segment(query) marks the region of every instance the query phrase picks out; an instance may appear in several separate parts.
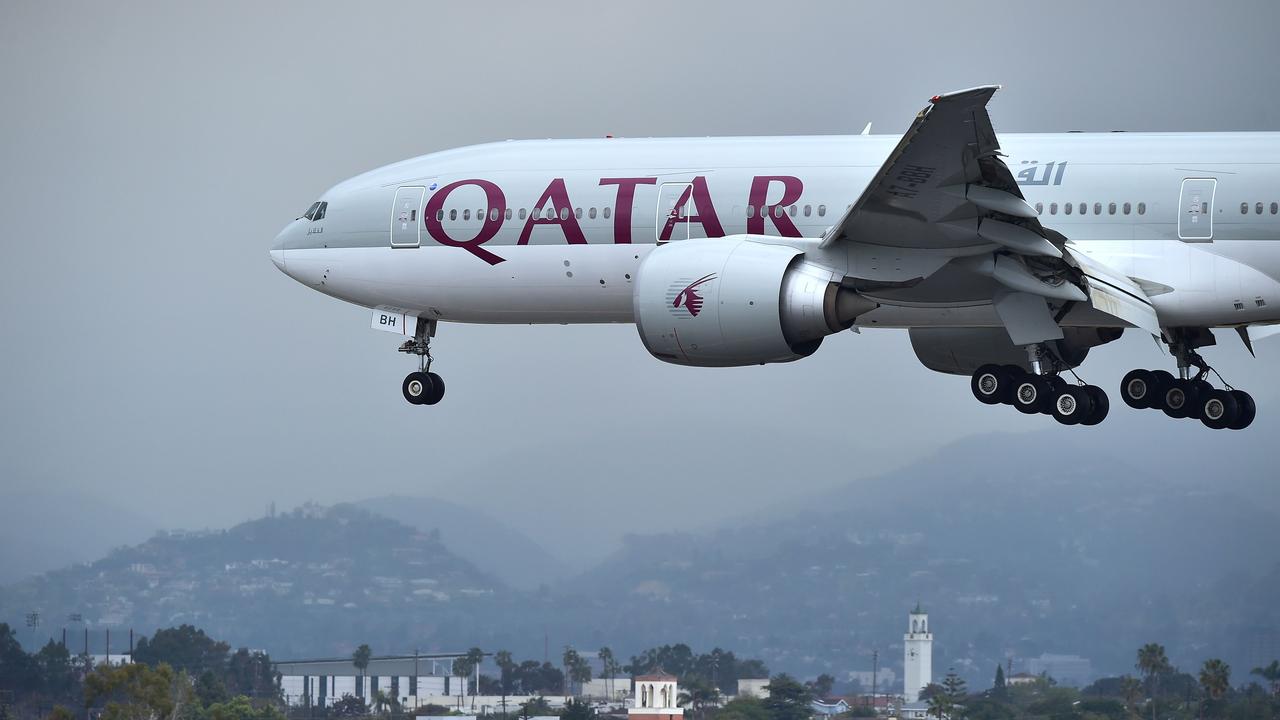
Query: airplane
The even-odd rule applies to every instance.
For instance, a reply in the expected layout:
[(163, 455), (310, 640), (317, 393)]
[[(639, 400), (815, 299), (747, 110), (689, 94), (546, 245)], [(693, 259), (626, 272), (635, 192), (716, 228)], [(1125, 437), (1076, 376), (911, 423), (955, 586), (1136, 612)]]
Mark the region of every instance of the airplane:
[(444, 396), (444, 381), (432, 369), (431, 341), (440, 323), (634, 323), (647, 352), (666, 362), (703, 368), (791, 362), (814, 354), (828, 334), (874, 328), (906, 329), (919, 362), (934, 371), (967, 376), (978, 401), (1051, 416), (1065, 425), (1097, 425), (1110, 413), (1108, 394), (1075, 374), (1092, 348), (1114, 341), (1126, 330), (1150, 335), (1170, 350), (1177, 371), (1136, 369), (1123, 376), (1119, 390), (1125, 404), (1221, 429), (1244, 429), (1257, 415), (1251, 395), (1226, 383), (1198, 352), (1216, 343), (1213, 328), (1234, 328), (1247, 347), (1280, 329), (1280, 133), (1128, 133), (1006, 134), (998, 140), (986, 106), (1000, 86), (990, 85), (934, 96), (899, 140), (885, 135), (548, 140), (496, 142), (437, 152), (383, 167), (335, 185), (278, 235), (269, 254), (280, 271), (314, 290), (371, 309), (371, 327), (407, 337), (398, 350), (418, 357), (418, 369), (404, 377), (401, 393), (410, 404), (434, 405)]

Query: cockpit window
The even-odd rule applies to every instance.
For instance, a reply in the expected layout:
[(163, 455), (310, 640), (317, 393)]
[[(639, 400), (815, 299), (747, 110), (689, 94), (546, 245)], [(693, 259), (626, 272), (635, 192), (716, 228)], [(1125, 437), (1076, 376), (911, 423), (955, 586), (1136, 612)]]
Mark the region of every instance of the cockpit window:
[(323, 202), (317, 201), (311, 205), (302, 217), (311, 221), (317, 221), (324, 218), (327, 210), (327, 202)]

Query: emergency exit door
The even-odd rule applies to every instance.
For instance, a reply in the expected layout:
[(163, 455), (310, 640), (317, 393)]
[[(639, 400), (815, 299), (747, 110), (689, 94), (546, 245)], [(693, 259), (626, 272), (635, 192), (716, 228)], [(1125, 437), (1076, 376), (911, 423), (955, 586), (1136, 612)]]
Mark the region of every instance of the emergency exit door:
[(686, 240), (690, 238), (690, 209), (692, 190), (692, 183), (665, 183), (659, 186), (655, 224), (656, 242), (660, 244), (674, 240)]
[(421, 215), (426, 188), (422, 187), (399, 187), (393, 202), (391, 222), (390, 243), (392, 247), (416, 247), (420, 245), (422, 221)]
[(1178, 228), (1180, 240), (1192, 242), (1211, 242), (1213, 237), (1214, 197), (1216, 190), (1216, 178), (1188, 178), (1183, 180), (1180, 199)]

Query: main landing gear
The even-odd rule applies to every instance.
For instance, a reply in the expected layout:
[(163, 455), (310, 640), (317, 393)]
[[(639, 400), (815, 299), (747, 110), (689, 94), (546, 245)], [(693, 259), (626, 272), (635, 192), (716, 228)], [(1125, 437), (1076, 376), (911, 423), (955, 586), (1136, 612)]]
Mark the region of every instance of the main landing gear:
[(986, 404), (1008, 404), (1025, 414), (1050, 414), (1063, 425), (1097, 425), (1105, 419), (1109, 411), (1109, 399), (1101, 388), (1081, 382), (1071, 383), (1055, 373), (1043, 373), (1045, 364), (1056, 364), (1054, 359), (1035, 350), (1031, 350), (1031, 373), (1016, 365), (985, 365), (978, 368), (971, 377), (971, 390), (977, 399)]
[(430, 349), (430, 338), (435, 335), (436, 321), (419, 319), (413, 339), (401, 345), (399, 352), (417, 355), (419, 359), (419, 370), (408, 374), (402, 384), (402, 393), (409, 403), (417, 405), (434, 405), (443, 398), (445, 391), (445, 383), (439, 375), (430, 371), (432, 360)]
[[(1198, 419), (1208, 428), (1241, 430), (1249, 426), (1255, 418), (1256, 406), (1251, 396), (1246, 392), (1232, 388), (1203, 359), (1195, 350), (1194, 340), (1179, 333), (1169, 345), (1178, 362), (1179, 377), (1163, 370), (1134, 370), (1125, 375), (1121, 384), (1121, 393), (1126, 404), (1136, 409), (1157, 409), (1174, 418)], [(1206, 379), (1212, 371), (1225, 387), (1215, 389)]]

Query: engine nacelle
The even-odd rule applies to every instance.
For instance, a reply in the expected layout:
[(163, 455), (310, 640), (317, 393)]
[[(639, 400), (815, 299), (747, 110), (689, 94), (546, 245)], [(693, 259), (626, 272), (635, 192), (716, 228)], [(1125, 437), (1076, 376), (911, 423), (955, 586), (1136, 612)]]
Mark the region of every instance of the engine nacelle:
[(642, 340), (650, 353), (663, 361), (686, 365), (720, 367), (792, 361), (813, 354), (827, 335), (850, 327), (857, 316), (876, 305), (838, 284), (830, 271), (804, 261), (802, 250), (788, 246), (758, 242), (742, 235), (722, 238), (678, 241), (655, 248), (638, 269), (634, 289), (634, 316)]
[[(909, 329), (909, 336), (914, 350), (921, 363), (930, 369), (947, 374), (970, 375), (983, 364), (1015, 365), (1030, 370), (1027, 351), (1024, 347), (1014, 345), (1004, 327), (955, 328), (941, 327), (919, 327)], [(1122, 328), (1063, 328), (1063, 339), (1046, 342), (1046, 346), (1066, 367), (1075, 368), (1084, 362), (1090, 348), (1110, 342), (1121, 336)]]

